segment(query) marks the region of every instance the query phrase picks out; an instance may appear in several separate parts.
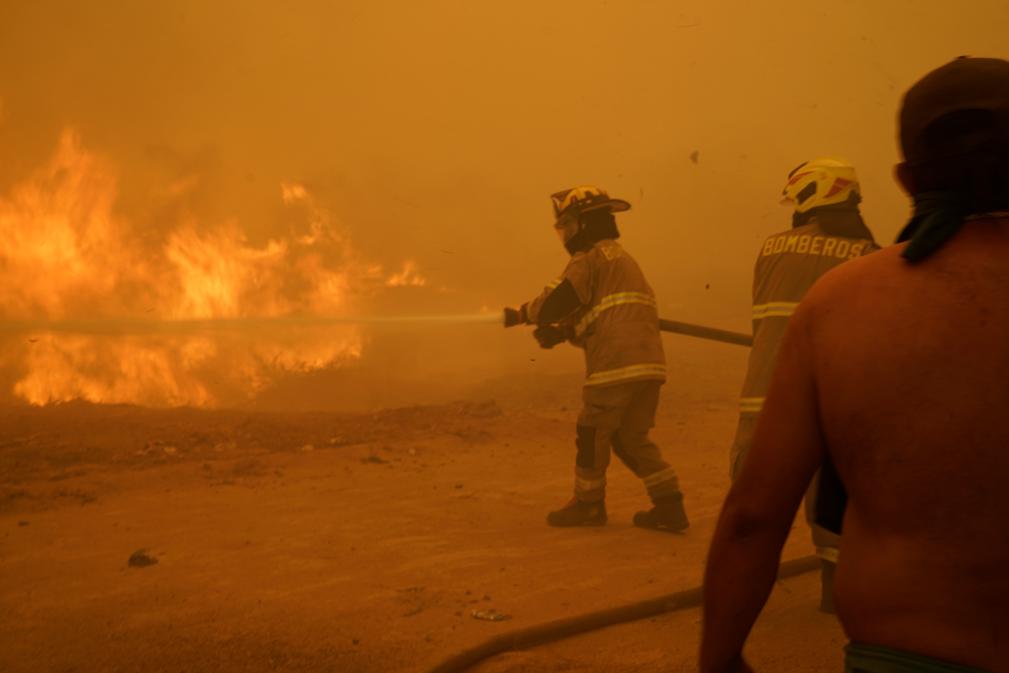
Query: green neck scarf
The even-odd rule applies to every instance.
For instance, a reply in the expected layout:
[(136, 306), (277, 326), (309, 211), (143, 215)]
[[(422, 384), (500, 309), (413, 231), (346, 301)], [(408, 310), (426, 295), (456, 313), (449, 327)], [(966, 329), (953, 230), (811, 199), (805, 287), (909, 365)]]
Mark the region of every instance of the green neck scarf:
[(901, 255), (911, 263), (920, 262), (943, 246), (958, 230), (972, 210), (969, 200), (963, 194), (947, 191), (935, 191), (914, 195), (914, 213), (911, 220), (899, 234), (897, 242), (911, 241)]

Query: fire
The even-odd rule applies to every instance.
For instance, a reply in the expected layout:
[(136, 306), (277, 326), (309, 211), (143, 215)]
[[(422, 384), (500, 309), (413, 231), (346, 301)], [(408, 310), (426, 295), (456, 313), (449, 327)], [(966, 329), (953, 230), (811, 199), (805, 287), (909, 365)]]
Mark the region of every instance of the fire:
[(255, 306), (258, 313), (270, 316), (280, 315), (292, 309), (278, 292), (279, 274), (289, 250), (283, 242), (271, 241), (262, 249), (254, 249), (247, 244), (241, 231), (233, 225), (205, 234), (200, 234), (189, 226), (172, 233), (165, 248), (165, 256), (174, 268), (180, 289), (171, 311), (172, 318), (208, 318), (241, 316), (245, 306)]
[[(0, 370), (15, 373), (12, 381), (3, 381), (15, 396), (36, 405), (82, 398), (93, 402), (210, 406), (254, 396), (282, 374), (335, 367), (361, 358), (365, 341), (359, 326), (346, 325), (212, 331), (180, 330), (133, 334), (115, 328), (118, 321), (156, 325), (181, 321), (340, 315), (357, 310), (369, 294), (384, 286), (422, 286), (426, 282), (413, 261), (406, 261), (399, 272), (387, 275), (382, 266), (359, 259), (348, 234), (314, 199), (308, 187), (294, 182), (279, 185), (282, 202), (307, 213), (307, 223), (291, 235), (254, 245), (236, 221), (210, 226), (188, 215), (153, 244), (140, 225), (116, 215), (117, 174), (110, 162), (84, 148), (76, 133), (65, 131), (50, 162), (16, 186), (0, 202), (0, 291), (6, 299), (0, 308), (0, 322), (104, 320), (108, 334), (81, 334), (43, 330), (28, 335), (9, 332), (2, 339)], [(166, 187), (169, 194), (192, 186), (182, 183)]]
[(195, 373), (201, 365), (209, 364), (217, 352), (215, 344), (207, 338), (152, 340), (124, 337), (101, 339), (79, 335), (56, 335), (40, 338), (25, 353), (25, 373), (13, 386), (17, 396), (34, 404), (81, 399), (98, 402), (133, 403), (155, 406), (170, 405), (210, 406), (215, 400), (214, 395)]
[(94, 302), (100, 298), (110, 311), (124, 307), (109, 305), (108, 297), (122, 296), (115, 291), (118, 282), (129, 283), (128, 274), (141, 272), (143, 264), (125, 244), (120, 225), (111, 215), (115, 194), (115, 182), (108, 169), (100, 160), (81, 151), (76, 137), (67, 131), (62, 137), (52, 162), (32, 179), (14, 187), (10, 199), (0, 200), (0, 289), (5, 299), (3, 310), (7, 317), (43, 316), (50, 317), (69, 314), (70, 309), (95, 309)]
[(421, 275), (414, 262), (409, 260), (404, 263), (401, 271), (390, 276), (386, 282), (387, 286), (392, 287), (403, 287), (407, 286), (416, 287), (424, 287), (427, 283), (426, 279)]

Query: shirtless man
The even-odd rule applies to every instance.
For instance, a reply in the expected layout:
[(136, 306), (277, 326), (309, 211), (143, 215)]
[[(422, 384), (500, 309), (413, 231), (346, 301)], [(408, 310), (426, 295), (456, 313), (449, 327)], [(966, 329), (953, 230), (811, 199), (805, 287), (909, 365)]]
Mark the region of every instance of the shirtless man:
[(1009, 412), (1009, 61), (961, 58), (932, 72), (908, 91), (902, 104), (900, 137), (905, 160), (897, 169), (898, 179), (915, 200), (915, 215), (896, 245), (832, 269), (810, 290), (791, 319), (749, 455), (725, 502), (708, 557), (700, 667), (704, 673), (750, 670), (742, 658), (742, 646), (772, 587), (780, 553), (810, 479), (828, 456), (847, 490), (840, 559), (835, 580), (836, 610), (851, 643), (846, 649), (847, 672), (982, 671), (1009, 673), (1009, 424), (1004, 420)]

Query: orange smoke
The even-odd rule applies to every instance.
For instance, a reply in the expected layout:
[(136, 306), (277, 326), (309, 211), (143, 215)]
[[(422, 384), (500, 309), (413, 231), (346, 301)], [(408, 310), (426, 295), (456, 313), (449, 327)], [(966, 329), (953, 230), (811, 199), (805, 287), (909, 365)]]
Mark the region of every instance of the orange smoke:
[[(283, 183), (279, 194), (284, 203), (307, 212), (307, 220), (288, 237), (251, 245), (238, 221), (209, 226), (188, 215), (154, 240), (141, 224), (127, 221), (116, 213), (117, 177), (113, 165), (83, 148), (78, 135), (65, 130), (50, 162), (0, 200), (0, 290), (6, 300), (0, 308), (0, 322), (49, 320), (166, 321), (347, 315), (381, 287), (423, 286), (426, 282), (413, 262), (404, 262), (400, 271), (387, 275), (380, 265), (361, 260), (347, 234), (301, 183)], [(6, 332), (0, 364), (17, 374), (7, 383), (14, 395), (35, 405), (81, 399), (95, 402), (211, 406), (254, 396), (282, 374), (332, 368), (361, 357), (365, 339), (357, 326), (329, 325), (306, 328), (265, 328), (254, 331), (151, 334), (74, 334), (44, 331), (25, 335)], [(185, 190), (187, 185), (175, 185), (167, 191)]]

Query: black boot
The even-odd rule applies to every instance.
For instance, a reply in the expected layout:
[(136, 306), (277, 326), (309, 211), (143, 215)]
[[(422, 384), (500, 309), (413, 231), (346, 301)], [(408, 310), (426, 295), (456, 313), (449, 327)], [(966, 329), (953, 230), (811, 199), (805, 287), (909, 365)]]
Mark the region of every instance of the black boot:
[(689, 522), (683, 506), (682, 494), (677, 494), (654, 499), (652, 508), (648, 511), (639, 511), (634, 515), (633, 522), (635, 526), (656, 530), (677, 533), (685, 531), (689, 526)]
[(836, 614), (834, 606), (834, 594), (833, 589), (836, 564), (827, 560), (821, 559), (822, 568), (821, 573), (821, 596), (820, 611), (829, 614)]
[(607, 515), (604, 501), (585, 503), (574, 498), (566, 505), (560, 509), (549, 513), (547, 517), (548, 524), (555, 527), (600, 526), (607, 524)]

